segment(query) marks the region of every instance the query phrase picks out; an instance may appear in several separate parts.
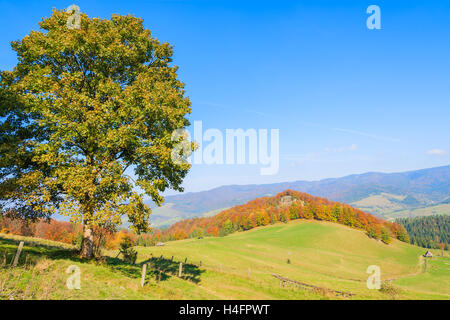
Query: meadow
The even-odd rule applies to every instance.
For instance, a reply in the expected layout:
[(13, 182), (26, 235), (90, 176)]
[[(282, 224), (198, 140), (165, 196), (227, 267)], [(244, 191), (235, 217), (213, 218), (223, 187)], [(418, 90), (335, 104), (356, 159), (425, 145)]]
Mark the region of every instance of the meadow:
[[(10, 239), (0, 236), (0, 299), (31, 299), (349, 299), (334, 295), (331, 291), (309, 291), (290, 286), (283, 287), (273, 274), (323, 288), (355, 294), (350, 299), (450, 299), (450, 260), (447, 253), (442, 257), (439, 250), (431, 250), (435, 255), (432, 259), (422, 257), (426, 249), (395, 240), (389, 245), (368, 237), (364, 232), (334, 223), (305, 220), (297, 220), (231, 234), (225, 237), (212, 237), (166, 242), (164, 246), (144, 247), (135, 247), (138, 253), (138, 259), (135, 265), (125, 263), (116, 251), (107, 251), (104, 258), (96, 261), (85, 262), (79, 259), (73, 249), (34, 243), (28, 239), (18, 267), (1, 266), (4, 253), (8, 253), (7, 261), (12, 259), (19, 239)], [(366, 272), (369, 265), (380, 266), (382, 280), (393, 290), (367, 289), (366, 281), (369, 276)], [(81, 290), (70, 290), (66, 288), (66, 280), (70, 275), (65, 272), (70, 265), (78, 265), (81, 271)], [(149, 265), (144, 287), (140, 287), (141, 268), (144, 262)], [(183, 263), (182, 278), (178, 277), (179, 262)]]

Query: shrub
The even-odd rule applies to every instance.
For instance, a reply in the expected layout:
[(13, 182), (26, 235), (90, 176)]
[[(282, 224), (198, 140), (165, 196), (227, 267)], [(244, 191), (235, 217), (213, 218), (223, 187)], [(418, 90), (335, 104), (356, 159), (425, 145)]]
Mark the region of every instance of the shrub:
[(392, 242), (392, 240), (388, 231), (384, 228), (382, 228), (381, 233), (381, 239), (383, 243), (388, 244)]
[(367, 234), (369, 238), (373, 238), (374, 239), (379, 240), (381, 239), (381, 235), (380, 230), (373, 226), (369, 227), (366, 233)]
[(74, 244), (78, 250), (81, 250), (81, 247), (83, 239), (83, 235), (81, 231), (80, 230), (77, 234), (76, 239)]
[(401, 292), (401, 290), (393, 285), (388, 281), (383, 281), (381, 285), (380, 292), (386, 293), (386, 294), (390, 295), (392, 299), (395, 299), (400, 292)]
[(123, 238), (120, 244), (120, 254), (122, 254), (124, 261), (129, 262), (127, 263), (135, 264), (137, 257), (137, 253), (133, 248), (134, 243), (133, 242), (128, 234), (126, 234)]

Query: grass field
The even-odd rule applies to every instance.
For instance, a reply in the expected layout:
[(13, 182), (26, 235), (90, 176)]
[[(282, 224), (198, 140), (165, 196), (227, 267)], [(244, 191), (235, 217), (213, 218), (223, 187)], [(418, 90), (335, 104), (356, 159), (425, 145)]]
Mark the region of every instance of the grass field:
[[(327, 292), (309, 291), (291, 287), (281, 287), (279, 281), (271, 275), (276, 274), (311, 285), (356, 294), (350, 299), (450, 299), (450, 260), (448, 256), (436, 256), (426, 261), (421, 256), (426, 250), (397, 241), (387, 245), (367, 237), (363, 232), (333, 223), (299, 220), (284, 224), (279, 224), (234, 234), (221, 238), (192, 239), (170, 242), (161, 247), (137, 247), (138, 260), (136, 265), (129, 265), (116, 257), (117, 252), (108, 252), (104, 261), (83, 263), (68, 249), (45, 247), (26, 242), (22, 260), (28, 255), (27, 265), (22, 261), (19, 267), (12, 269), (3, 266), (0, 270), (0, 298), (7, 299), (11, 296), (28, 299), (344, 299)], [(365, 272), (370, 265), (380, 266), (382, 280), (389, 280), (398, 293), (393, 295), (381, 290), (369, 290), (365, 284), (369, 275)], [(72, 264), (81, 268), (81, 290), (68, 290), (64, 284), (69, 275), (64, 272)], [(5, 239), (0, 236), (0, 266), (6, 250), (10, 254), (8, 261), (12, 259), (18, 239)], [(145, 286), (139, 287), (141, 263), (150, 263)], [(177, 276), (180, 261), (187, 259), (182, 278)]]
[(390, 220), (394, 220), (397, 218), (405, 218), (410, 217), (412, 218), (421, 216), (442, 215), (450, 214), (450, 204), (441, 204), (439, 205), (426, 207), (424, 208), (418, 208), (414, 209), (406, 210), (395, 211), (385, 215), (384, 218)]
[(450, 214), (450, 204), (439, 204), (435, 205), (428, 203), (417, 203), (413, 205), (403, 202), (407, 197), (404, 195), (399, 195), (384, 193), (373, 195), (350, 204), (357, 207), (364, 211), (384, 218), (384, 219), (393, 221), (397, 218), (403, 218), (434, 215), (441, 214)]

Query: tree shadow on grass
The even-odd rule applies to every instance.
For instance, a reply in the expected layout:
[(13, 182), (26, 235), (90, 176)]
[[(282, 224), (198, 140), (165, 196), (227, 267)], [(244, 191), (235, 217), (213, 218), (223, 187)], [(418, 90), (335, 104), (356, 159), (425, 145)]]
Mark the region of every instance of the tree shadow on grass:
[(141, 274), (142, 264), (132, 264), (128, 263), (121, 259), (112, 257), (106, 256), (104, 265), (105, 266), (114, 271), (119, 272), (126, 276), (130, 278), (139, 278)]
[[(35, 265), (40, 258), (57, 259), (69, 259), (78, 262), (82, 262), (78, 255), (77, 250), (42, 244), (34, 243), (30, 244), (25, 241), (19, 260), (18, 265), (19, 266), (23, 264), (31, 265)], [(6, 261), (4, 267), (10, 265), (16, 254), (20, 240), (0, 238), (0, 264), (3, 265), (5, 259)]]
[(46, 255), (58, 251), (70, 252), (73, 250), (59, 246), (55, 246), (39, 243), (31, 243), (27, 241), (21, 240), (12, 239), (4, 238), (0, 238), (0, 245), (5, 250), (12, 251), (10, 250), (16, 251), (21, 241), (24, 241), (24, 249), (26, 248), (28, 252), (32, 252), (38, 254), (42, 254)]
[[(147, 277), (151, 277), (158, 281), (165, 281), (174, 276), (178, 276), (179, 268), (179, 262), (178, 262), (163, 258), (156, 258), (148, 259), (137, 264), (132, 265), (118, 258), (106, 257), (106, 265), (113, 270), (121, 273), (130, 278), (140, 278), (142, 270), (143, 264), (147, 264)], [(204, 270), (199, 269), (196, 265), (190, 264), (183, 264), (182, 274), (181, 279), (190, 281), (196, 284), (200, 282), (200, 277)]]
[[(96, 262), (114, 271), (119, 272), (129, 278), (137, 279), (141, 277), (142, 267), (144, 263), (148, 264), (147, 271), (147, 277), (153, 278), (158, 281), (165, 281), (175, 276), (178, 277), (179, 267), (180, 262), (175, 261), (161, 257), (154, 257), (141, 262), (138, 264), (130, 264), (119, 258), (105, 256)], [(77, 250), (58, 247), (34, 243), (28, 245), (26, 241), (19, 260), (19, 266), (24, 264), (31, 265), (35, 265), (40, 258), (46, 258), (54, 260), (69, 260), (78, 263), (89, 263), (93, 262), (81, 259)], [(3, 258), (5, 253), (7, 262), (4, 267), (9, 266), (17, 251), (19, 240), (0, 238), (0, 265), (2, 265)], [(180, 278), (197, 284), (200, 282), (201, 274), (205, 271), (193, 264), (183, 263), (182, 274)]]
[[(148, 263), (151, 268), (155, 270), (161, 270), (165, 273), (178, 276), (180, 262), (175, 261), (161, 257), (155, 257), (142, 262), (144, 263)], [(200, 281), (201, 274), (205, 272), (197, 266), (192, 264), (187, 264), (183, 263), (182, 269), (182, 273), (181, 278), (195, 283), (199, 283)]]

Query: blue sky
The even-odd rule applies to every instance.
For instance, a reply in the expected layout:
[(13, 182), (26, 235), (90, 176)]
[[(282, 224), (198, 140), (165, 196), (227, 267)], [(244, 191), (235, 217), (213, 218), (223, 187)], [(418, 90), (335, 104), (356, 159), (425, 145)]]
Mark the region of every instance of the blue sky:
[[(108, 18), (114, 13), (131, 14), (144, 18), (145, 24), (159, 40), (171, 43), (175, 47), (174, 63), (180, 67), (179, 76), (186, 84), (186, 90), (192, 102), (191, 120), (201, 120), (206, 129), (280, 129), (280, 169), (277, 175), (260, 176), (260, 165), (194, 165), (184, 184), (186, 191), (198, 191), (229, 184), (266, 183), (306, 179), (313, 180), (371, 171), (396, 172), (450, 164), (450, 40), (450, 1), (321, 1), (137, 1), (0, 1), (0, 70), (11, 69), (17, 60), (8, 42), (21, 38), (38, 27), (37, 23), (42, 17), (51, 15), (52, 6), (62, 10), (75, 2), (88, 16)], [(381, 30), (368, 30), (366, 8), (373, 3), (381, 8)]]

